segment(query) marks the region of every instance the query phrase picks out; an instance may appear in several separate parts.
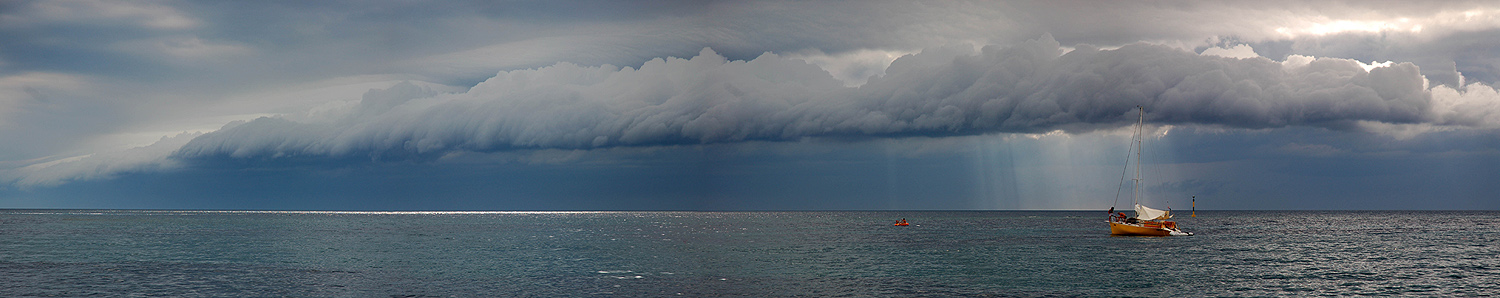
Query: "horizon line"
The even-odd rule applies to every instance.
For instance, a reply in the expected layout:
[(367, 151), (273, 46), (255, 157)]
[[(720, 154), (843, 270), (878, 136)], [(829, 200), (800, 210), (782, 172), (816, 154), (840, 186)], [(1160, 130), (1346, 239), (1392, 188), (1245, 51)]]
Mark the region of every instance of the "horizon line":
[[(123, 211), (153, 213), (249, 213), (272, 214), (401, 214), (424, 215), (501, 214), (573, 214), (606, 213), (661, 212), (696, 213), (782, 212), (1097, 212), (1106, 210), (1080, 209), (923, 209), (901, 210), (875, 209), (836, 209), (818, 210), (799, 209), (733, 210), (700, 210), (678, 209), (652, 210), (353, 210), (302, 210), (280, 209), (172, 209), (126, 208), (113, 209), (105, 208), (0, 208), (0, 212), (25, 211), (73, 211), (116, 212)], [(1207, 212), (1245, 212), (1249, 211), (1262, 212), (1316, 212), (1339, 211), (1359, 212), (1394, 211), (1448, 212), (1459, 211), (1500, 211), (1500, 209), (1206, 209)]]

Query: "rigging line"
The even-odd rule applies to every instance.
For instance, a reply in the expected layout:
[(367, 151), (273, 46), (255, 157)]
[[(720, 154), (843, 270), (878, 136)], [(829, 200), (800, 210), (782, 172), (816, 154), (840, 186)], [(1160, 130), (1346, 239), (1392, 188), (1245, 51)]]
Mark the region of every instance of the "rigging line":
[(1141, 175), (1143, 163), (1142, 160), (1143, 143), (1145, 136), (1143, 130), (1144, 108), (1138, 105), (1138, 122), (1136, 127), (1135, 138), (1136, 171), (1133, 181), (1133, 204), (1140, 205), (1143, 198), (1141, 193), (1143, 189), (1141, 184), (1142, 180)]
[(1120, 194), (1123, 187), (1123, 183), (1124, 179), (1128, 172), (1130, 159), (1130, 155), (1133, 153), (1134, 149), (1133, 142), (1134, 144), (1134, 135), (1132, 138), (1132, 144), (1129, 148), (1127, 152), (1124, 168), (1122, 168), (1122, 173), (1119, 186), (1117, 186), (1117, 192), (1114, 203), (1112, 204), (1112, 208), (1117, 207)]
[[(1130, 161), (1130, 156), (1135, 152), (1136, 146), (1136, 139), (1139, 133), (1137, 130), (1136, 134), (1133, 134), (1130, 144), (1127, 151), (1126, 158), (1124, 165), (1122, 169), (1122, 173), (1119, 186), (1117, 186), (1117, 192), (1114, 203), (1112, 204), (1112, 208), (1118, 206), (1118, 200), (1121, 193), (1121, 189), (1123, 189), (1123, 181), (1125, 180), (1125, 176), (1130, 172), (1128, 172)], [(1134, 191), (1134, 185), (1133, 188)]]

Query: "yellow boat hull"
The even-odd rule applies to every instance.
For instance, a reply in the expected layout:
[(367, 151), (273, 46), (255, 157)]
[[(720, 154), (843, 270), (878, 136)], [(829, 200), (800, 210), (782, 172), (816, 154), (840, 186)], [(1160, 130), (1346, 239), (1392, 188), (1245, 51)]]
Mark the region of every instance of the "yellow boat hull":
[(1112, 235), (1135, 236), (1172, 236), (1172, 230), (1162, 227), (1147, 227), (1114, 222), (1109, 222)]

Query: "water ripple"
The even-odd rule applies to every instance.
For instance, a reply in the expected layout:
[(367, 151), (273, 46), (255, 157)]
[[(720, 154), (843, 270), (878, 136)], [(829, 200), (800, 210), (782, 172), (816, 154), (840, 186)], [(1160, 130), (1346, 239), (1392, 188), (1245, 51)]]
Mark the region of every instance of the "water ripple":
[[(1198, 237), (1109, 237), (1099, 212), (333, 212), (42, 210), (0, 210), (0, 296), (163, 296), (230, 297), (254, 296), (455, 297), (608, 295), (612, 296), (849, 297), (886, 296), (913, 297), (1198, 296), (1500, 296), (1500, 231), (1490, 228), (1500, 222), (1500, 212), (1205, 212), (1179, 222)], [(906, 217), (913, 226), (892, 227), (890, 221)]]

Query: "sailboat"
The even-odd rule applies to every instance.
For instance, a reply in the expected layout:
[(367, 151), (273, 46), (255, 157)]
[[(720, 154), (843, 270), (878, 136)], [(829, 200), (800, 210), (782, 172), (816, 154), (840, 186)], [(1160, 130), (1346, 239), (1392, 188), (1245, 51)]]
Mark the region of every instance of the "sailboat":
[[(1121, 212), (1115, 212), (1115, 205), (1110, 208), (1108, 221), (1112, 235), (1147, 236), (1190, 236), (1194, 234), (1179, 229), (1176, 222), (1170, 220), (1172, 216), (1171, 209), (1163, 210), (1152, 208), (1142, 205), (1141, 188), (1141, 167), (1140, 154), (1142, 141), (1145, 137), (1142, 133), (1144, 114), (1143, 107), (1137, 106), (1140, 113), (1133, 142), (1131, 148), (1135, 156), (1136, 167), (1132, 188), (1132, 201), (1135, 214), (1133, 217), (1127, 217)], [(1126, 168), (1129, 169), (1129, 154), (1127, 154)], [(1123, 188), (1124, 173), (1122, 173), (1121, 183)], [(1119, 196), (1117, 191), (1116, 204)]]

